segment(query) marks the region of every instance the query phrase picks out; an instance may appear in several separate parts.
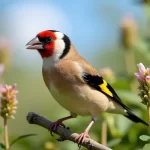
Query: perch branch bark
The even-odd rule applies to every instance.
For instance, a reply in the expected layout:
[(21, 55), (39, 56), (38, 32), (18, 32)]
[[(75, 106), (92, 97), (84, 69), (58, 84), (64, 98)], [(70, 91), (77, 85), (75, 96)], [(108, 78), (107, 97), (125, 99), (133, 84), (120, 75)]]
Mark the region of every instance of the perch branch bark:
[[(47, 129), (49, 129), (49, 127), (52, 122), (37, 114), (33, 112), (29, 112), (27, 116), (27, 119), (30, 124), (35, 124)], [(56, 131), (53, 132), (57, 134), (60, 136), (61, 141), (65, 140), (69, 140), (73, 142), (75, 142), (75, 138), (79, 135), (76, 133), (72, 133), (69, 129), (59, 126)], [(89, 150), (111, 150), (111, 149), (103, 145), (98, 143), (95, 141), (91, 139), (86, 138), (85, 141), (84, 141), (82, 146), (86, 147)]]

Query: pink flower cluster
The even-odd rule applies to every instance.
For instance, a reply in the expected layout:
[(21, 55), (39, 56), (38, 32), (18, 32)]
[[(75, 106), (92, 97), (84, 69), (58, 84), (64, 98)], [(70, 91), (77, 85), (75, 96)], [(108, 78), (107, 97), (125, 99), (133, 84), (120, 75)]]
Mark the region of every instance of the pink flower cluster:
[(140, 73), (135, 73), (135, 75), (139, 82), (146, 82), (149, 87), (150, 85), (150, 68), (148, 68), (146, 69), (144, 65), (141, 63), (138, 64), (139, 70)]
[(12, 85), (11, 87), (11, 85), (7, 86), (9, 85), (0, 86), (0, 95), (1, 93), (0, 102), (0, 115), (4, 118), (12, 118), (13, 120), (14, 116), (14, 115), (16, 112), (17, 107), (16, 106), (18, 102), (17, 98), (16, 97), (16, 96), (18, 92), (16, 89), (16, 84)]
[(139, 96), (141, 97), (143, 101), (141, 102), (147, 105), (149, 105), (150, 103), (150, 68), (145, 68), (145, 66), (141, 63), (138, 64), (139, 72), (140, 73), (135, 73), (135, 75), (139, 82), (139, 87), (138, 87), (140, 91), (140, 92)]

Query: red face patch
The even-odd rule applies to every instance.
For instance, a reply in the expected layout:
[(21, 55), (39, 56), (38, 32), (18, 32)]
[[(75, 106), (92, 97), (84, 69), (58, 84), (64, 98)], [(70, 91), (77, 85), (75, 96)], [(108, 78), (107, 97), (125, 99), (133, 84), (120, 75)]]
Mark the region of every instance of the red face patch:
[[(54, 43), (56, 39), (56, 36), (54, 32), (47, 30), (48, 31), (43, 31), (38, 34), (37, 36), (39, 39), (39, 41), (43, 44), (43, 48), (45, 49), (38, 50), (42, 58), (47, 57), (45, 58), (52, 56), (54, 51), (55, 45)], [(49, 38), (53, 41), (47, 42)]]

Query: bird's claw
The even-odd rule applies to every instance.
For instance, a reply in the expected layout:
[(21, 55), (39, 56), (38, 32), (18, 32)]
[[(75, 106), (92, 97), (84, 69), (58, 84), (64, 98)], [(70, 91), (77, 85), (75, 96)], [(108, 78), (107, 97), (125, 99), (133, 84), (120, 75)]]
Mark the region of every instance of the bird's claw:
[(49, 129), (51, 136), (55, 136), (53, 135), (53, 131), (55, 131), (59, 125), (63, 126), (65, 128), (66, 127), (62, 122), (61, 120), (57, 120), (57, 121), (52, 123), (49, 128)]
[(91, 137), (87, 134), (89, 133), (85, 131), (85, 132), (82, 133), (78, 135), (75, 139), (75, 141), (77, 142), (79, 149), (81, 147), (85, 139), (85, 138), (89, 138)]

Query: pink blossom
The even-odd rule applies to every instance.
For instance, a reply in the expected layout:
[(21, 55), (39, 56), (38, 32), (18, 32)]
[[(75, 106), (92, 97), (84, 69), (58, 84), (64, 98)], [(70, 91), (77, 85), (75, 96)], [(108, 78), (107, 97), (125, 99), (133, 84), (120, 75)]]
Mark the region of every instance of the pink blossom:
[(150, 80), (150, 75), (148, 76), (146, 76), (146, 80)]
[(17, 108), (16, 105), (18, 102), (16, 95), (17, 95), (18, 91), (16, 89), (16, 84), (13, 85), (6, 85), (2, 86), (1, 84), (0, 89), (1, 98), (0, 101), (1, 99), (0, 104), (1, 102), (0, 109), (0, 115), (4, 118), (14, 118), (14, 111), (15, 113)]
[(150, 68), (147, 68), (148, 75), (150, 75)]
[(141, 63), (139, 63), (138, 65), (139, 69), (139, 72), (141, 73), (135, 73), (136, 78), (138, 79), (139, 83), (138, 89), (140, 90), (140, 93), (138, 94), (141, 98), (142, 99), (142, 103), (146, 105), (149, 104), (150, 104), (150, 68), (145, 68), (145, 66)]
[(150, 84), (150, 75), (148, 76), (146, 76), (145, 79), (148, 84)]
[(142, 74), (137, 73), (134, 73), (136, 77), (138, 80), (139, 81), (141, 81), (143, 78), (144, 77), (140, 75)]
[(141, 63), (138, 64), (138, 65), (140, 73), (142, 74), (140, 75), (144, 75), (146, 70), (144, 65)]

